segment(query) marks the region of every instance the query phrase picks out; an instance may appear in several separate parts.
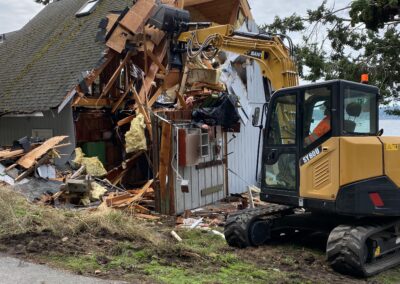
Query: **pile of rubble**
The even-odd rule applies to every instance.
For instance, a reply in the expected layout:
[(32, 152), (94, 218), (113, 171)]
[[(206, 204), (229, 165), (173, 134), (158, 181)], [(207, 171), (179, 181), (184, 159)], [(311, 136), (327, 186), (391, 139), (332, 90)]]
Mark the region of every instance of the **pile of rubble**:
[[(26, 149), (22, 140), (20, 149), (0, 151), (0, 162), (5, 161), (4, 167), (0, 166), (0, 180), (17, 187), (29, 182), (29, 178), (33, 175), (43, 181), (54, 182), (51, 189), (34, 198), (41, 203), (55, 206), (92, 207), (107, 207), (126, 210), (140, 214), (148, 215), (152, 212), (167, 214), (176, 214), (176, 186), (179, 182), (182, 193), (193, 191), (179, 172), (179, 168), (192, 167), (189, 171), (220, 167), (221, 171), (216, 174), (225, 180), (227, 159), (223, 149), (227, 142), (223, 135), (230, 131), (237, 131), (240, 117), (237, 109), (240, 105), (238, 97), (233, 95), (228, 85), (231, 79), (223, 75), (222, 69), (231, 63), (224, 52), (212, 51), (213, 57), (204, 53), (188, 54), (184, 52), (180, 59), (174, 58), (171, 52), (173, 43), (170, 36), (148, 24), (149, 19), (157, 7), (156, 1), (137, 0), (131, 8), (109, 14), (100, 24), (97, 39), (103, 42), (107, 48), (97, 67), (86, 74), (79, 83), (66, 97), (59, 110), (70, 104), (73, 108), (77, 148), (66, 169), (57, 170), (53, 162), (60, 154), (56, 151), (67, 144), (61, 144), (67, 137), (54, 137), (40, 144), (32, 144)], [(219, 193), (226, 197), (226, 181), (217, 180), (210, 185), (199, 188), (195, 195), (202, 197)], [(105, 140), (107, 157), (107, 163), (100, 156), (84, 154), (82, 148), (86, 144)], [(234, 7), (230, 7), (232, 14), (228, 20), (236, 26), (242, 25), (247, 15), (243, 15), (242, 0)], [(172, 6), (184, 5), (172, 0), (162, 3)], [(192, 10), (201, 6), (192, 1), (188, 1)], [(192, 135), (193, 129), (196, 135), (194, 140)]]

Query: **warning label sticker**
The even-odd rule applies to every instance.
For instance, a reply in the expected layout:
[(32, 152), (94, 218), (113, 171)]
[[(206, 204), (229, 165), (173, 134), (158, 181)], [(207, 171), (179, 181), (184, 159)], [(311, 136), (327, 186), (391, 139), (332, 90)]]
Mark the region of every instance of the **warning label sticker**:
[(396, 151), (400, 150), (400, 145), (398, 144), (385, 144), (385, 150), (388, 151)]

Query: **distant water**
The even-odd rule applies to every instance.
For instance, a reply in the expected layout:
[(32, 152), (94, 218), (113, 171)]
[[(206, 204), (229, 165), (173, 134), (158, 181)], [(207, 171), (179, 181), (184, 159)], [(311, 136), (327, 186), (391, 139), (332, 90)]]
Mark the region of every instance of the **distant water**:
[(384, 136), (400, 136), (400, 119), (395, 120), (395, 119), (388, 120), (384, 119), (386, 120), (380, 120), (379, 125), (379, 129), (384, 129)]

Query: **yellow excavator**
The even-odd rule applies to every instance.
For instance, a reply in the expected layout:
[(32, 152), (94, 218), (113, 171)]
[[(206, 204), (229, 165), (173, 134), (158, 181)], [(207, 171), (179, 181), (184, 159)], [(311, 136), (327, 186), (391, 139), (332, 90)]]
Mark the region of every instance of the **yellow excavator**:
[(265, 124), (257, 126), (261, 112), (258, 108), (253, 117), (253, 125), (264, 128), (261, 165), (261, 199), (272, 204), (266, 208), (248, 209), (229, 216), (224, 231), (228, 244), (235, 247), (259, 246), (287, 235), (295, 236), (304, 231), (329, 233), (326, 251), (328, 262), (337, 272), (362, 277), (368, 277), (400, 264), (400, 137), (383, 137), (383, 130), (379, 130), (379, 88), (370, 85), (340, 80), (335, 80), (307, 85), (299, 86), (295, 63), (290, 48), (286, 48), (281, 36), (238, 32), (228, 25), (216, 25), (209, 23), (191, 23), (188, 11), (161, 5), (150, 19), (150, 24), (166, 32), (170, 37), (173, 62), (179, 62), (175, 56), (180, 53), (191, 57), (201, 54), (207, 57), (214, 55), (220, 50), (234, 52), (255, 60), (260, 63), (263, 75), (270, 83), (274, 91), (262, 113), (266, 115)]

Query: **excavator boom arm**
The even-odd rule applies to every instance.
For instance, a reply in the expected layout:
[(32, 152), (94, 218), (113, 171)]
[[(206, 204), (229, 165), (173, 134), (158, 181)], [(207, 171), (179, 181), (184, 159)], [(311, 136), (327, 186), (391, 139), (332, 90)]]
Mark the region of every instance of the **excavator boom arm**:
[(188, 44), (193, 44), (210, 46), (216, 49), (231, 52), (242, 55), (255, 60), (260, 64), (263, 76), (270, 80), (274, 90), (278, 90), (282, 88), (296, 86), (298, 85), (298, 75), (296, 66), (291, 54), (280, 38), (275, 36), (271, 37), (267, 35), (248, 33), (235, 32), (232, 25), (217, 25), (206, 28), (193, 30), (181, 33), (178, 38), (178, 41)]

